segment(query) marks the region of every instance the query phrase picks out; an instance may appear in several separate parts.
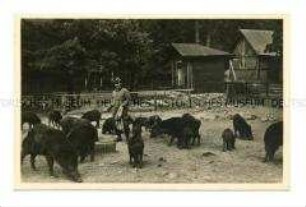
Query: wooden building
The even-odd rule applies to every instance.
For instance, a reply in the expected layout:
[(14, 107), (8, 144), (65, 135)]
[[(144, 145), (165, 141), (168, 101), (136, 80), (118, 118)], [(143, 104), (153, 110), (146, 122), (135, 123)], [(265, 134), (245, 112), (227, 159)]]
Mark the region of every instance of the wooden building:
[(275, 52), (269, 51), (269, 47), (272, 43), (273, 39), (273, 31), (266, 30), (246, 29), (240, 29), (240, 34), (235, 43), (232, 52), (234, 57), (233, 60), (233, 66), (235, 70), (237, 77), (237, 81), (242, 82), (264, 83), (269, 82), (277, 83), (282, 82), (282, 65), (280, 59)]
[(171, 62), (172, 74), (172, 85), (174, 88), (191, 89), (197, 92), (222, 92), (224, 89), (224, 73), (228, 66), (228, 61), (230, 57), (229, 53), (223, 51), (208, 47), (195, 43), (172, 43), (174, 54)]

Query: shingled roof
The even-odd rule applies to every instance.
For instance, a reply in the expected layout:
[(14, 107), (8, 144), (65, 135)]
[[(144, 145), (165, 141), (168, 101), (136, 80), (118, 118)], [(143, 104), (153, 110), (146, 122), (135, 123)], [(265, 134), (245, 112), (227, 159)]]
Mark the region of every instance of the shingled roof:
[(243, 35), (254, 50), (255, 51), (257, 55), (277, 55), (275, 54), (277, 53), (273, 52), (266, 51), (268, 45), (270, 45), (273, 41), (273, 31), (267, 30), (246, 29), (245, 29), (240, 29), (241, 34)]
[(213, 56), (220, 56), (231, 55), (227, 52), (226, 52), (208, 47), (195, 43), (172, 43), (172, 45), (181, 56), (188, 57), (194, 57)]

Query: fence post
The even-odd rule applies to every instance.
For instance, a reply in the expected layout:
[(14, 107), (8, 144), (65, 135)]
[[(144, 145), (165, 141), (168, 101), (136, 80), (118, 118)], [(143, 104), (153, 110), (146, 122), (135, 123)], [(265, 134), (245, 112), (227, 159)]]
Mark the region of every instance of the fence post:
[(155, 92), (154, 99), (154, 111), (157, 111), (157, 99), (156, 101), (157, 92)]
[(191, 91), (189, 89), (188, 93), (189, 107), (190, 108), (192, 108), (191, 93)]
[(269, 97), (269, 82), (266, 82), (266, 96)]

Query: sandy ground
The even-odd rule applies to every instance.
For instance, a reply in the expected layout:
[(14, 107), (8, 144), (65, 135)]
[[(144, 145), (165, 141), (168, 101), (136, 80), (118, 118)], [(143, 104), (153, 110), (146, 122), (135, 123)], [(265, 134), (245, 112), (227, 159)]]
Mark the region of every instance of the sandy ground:
[[(282, 158), (282, 148), (277, 152), (275, 162), (267, 164), (262, 162), (265, 153), (264, 151), (263, 136), (266, 129), (270, 124), (282, 118), (281, 110), (264, 107), (246, 107), (242, 108), (221, 108), (217, 110), (200, 110), (194, 109), (189, 112), (200, 119), (202, 123), (200, 131), (201, 137), (201, 145), (188, 150), (185, 149), (181, 150), (177, 149), (175, 145), (171, 146), (167, 146), (168, 137), (149, 138), (149, 132), (143, 130), (143, 136), (145, 143), (144, 168), (137, 170), (133, 168), (128, 164), (128, 157), (127, 146), (125, 142), (118, 143), (116, 147), (116, 152), (104, 154), (97, 153), (95, 162), (87, 162), (79, 164), (79, 170), (84, 181), (88, 183), (130, 182), (135, 183), (275, 183), (282, 182), (282, 173), (283, 169)], [(247, 120), (252, 126), (254, 137), (254, 141), (236, 140), (236, 150), (231, 152), (222, 152), (222, 144), (221, 133), (226, 128), (232, 128), (232, 122), (228, 117), (237, 112), (247, 117), (254, 114), (258, 117), (254, 120)], [(22, 181), (27, 182), (71, 182), (61, 173), (61, 169), (56, 164), (55, 169), (58, 176), (56, 178), (48, 176), (47, 166), (44, 157), (38, 155), (36, 163), (38, 171), (33, 172), (30, 167), (29, 157), (26, 158), (22, 167)], [(148, 116), (154, 114), (160, 115), (163, 119), (175, 116), (179, 116), (187, 110), (176, 110), (174, 111), (165, 111), (153, 112), (133, 113), (132, 116)], [(99, 129), (99, 135), (101, 139), (113, 139), (114, 137), (110, 135), (101, 135), (101, 129)], [(103, 114), (105, 118), (109, 114)], [(268, 120), (270, 116), (272, 120)]]

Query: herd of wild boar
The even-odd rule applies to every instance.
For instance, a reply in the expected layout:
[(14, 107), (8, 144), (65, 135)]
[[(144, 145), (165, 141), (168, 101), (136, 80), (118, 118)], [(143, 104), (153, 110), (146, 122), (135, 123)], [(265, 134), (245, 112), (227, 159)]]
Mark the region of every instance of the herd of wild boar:
[[(22, 112), (22, 124), (29, 123), (29, 132), (22, 142), (21, 163), (27, 155), (30, 155), (31, 168), (36, 171), (35, 160), (36, 155), (43, 155), (46, 159), (48, 166), (50, 175), (54, 176), (53, 166), (55, 161), (62, 169), (64, 174), (71, 180), (77, 182), (83, 182), (78, 169), (78, 162), (84, 162), (88, 156), (90, 161), (94, 161), (95, 151), (95, 144), (98, 140), (98, 132), (97, 128), (100, 126), (101, 114), (98, 110), (92, 110), (85, 113), (81, 118), (77, 118), (70, 116), (63, 117), (59, 111), (53, 111), (48, 114), (48, 125), (42, 124), (41, 120), (34, 112)], [(194, 145), (200, 145), (201, 138), (199, 131), (201, 124), (200, 120), (187, 113), (179, 117), (174, 117), (164, 120), (157, 115), (146, 117), (129, 118), (129, 123), (132, 129), (131, 134), (126, 141), (128, 149), (130, 164), (134, 167), (141, 168), (143, 164), (143, 157), (145, 144), (142, 135), (142, 126), (150, 132), (150, 138), (159, 137), (164, 134), (170, 136), (169, 147), (175, 140), (178, 149), (189, 149)], [(223, 140), (223, 151), (234, 150), (236, 138), (248, 140), (253, 140), (252, 128), (240, 114), (233, 115), (233, 130), (229, 128), (225, 129), (220, 135)], [(263, 137), (266, 155), (264, 159), (265, 162), (273, 161), (275, 153), (283, 143), (283, 122), (279, 121), (270, 125), (266, 130)], [(102, 128), (102, 134), (117, 134), (118, 132), (114, 118), (109, 118), (104, 121)], [(91, 122), (96, 122), (95, 127)]]

